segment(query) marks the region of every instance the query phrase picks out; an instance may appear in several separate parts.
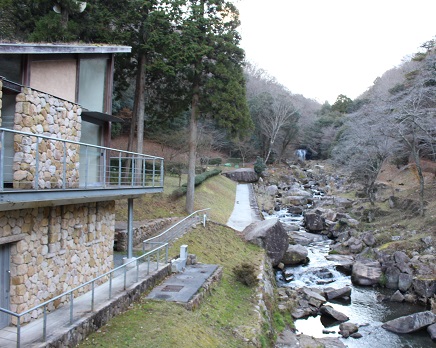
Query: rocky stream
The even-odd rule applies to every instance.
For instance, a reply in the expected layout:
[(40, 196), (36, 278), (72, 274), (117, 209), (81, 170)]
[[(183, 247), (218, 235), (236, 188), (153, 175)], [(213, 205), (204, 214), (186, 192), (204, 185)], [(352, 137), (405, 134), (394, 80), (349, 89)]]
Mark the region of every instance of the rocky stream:
[(346, 187), (345, 179), (328, 173), (319, 165), (304, 168), (290, 164), (288, 174), (274, 175), (270, 172), (255, 187), (262, 209), (265, 220), (277, 218), (288, 236), (289, 246), (280, 262), (275, 262), (276, 280), (279, 287), (279, 307), (283, 310), (291, 310), (295, 323), (295, 330), (290, 330), (279, 337), (276, 347), (291, 347), (297, 343), (304, 347), (303, 336), (315, 340), (307, 345), (316, 344), (322, 347), (381, 347), (385, 348), (408, 347), (419, 348), (436, 347), (436, 319), (434, 302), (436, 293), (434, 237), (428, 236), (421, 239), (422, 251), (404, 250), (386, 252), (378, 248), (376, 232), (360, 229), (360, 220), (352, 218), (351, 211), (356, 208), (356, 201), (333, 195), (333, 187)]

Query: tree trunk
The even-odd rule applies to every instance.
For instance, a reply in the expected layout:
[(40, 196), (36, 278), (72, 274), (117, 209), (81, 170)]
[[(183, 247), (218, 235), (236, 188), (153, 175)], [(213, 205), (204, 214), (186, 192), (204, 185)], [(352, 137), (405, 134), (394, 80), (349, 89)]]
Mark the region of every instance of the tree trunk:
[[(136, 94), (135, 98), (138, 101), (135, 109), (137, 124), (137, 143), (136, 152), (143, 154), (144, 123), (145, 103), (145, 84), (146, 62), (146, 56), (143, 52), (140, 57), (139, 67), (138, 72), (138, 76), (136, 88)], [(141, 183), (142, 174), (142, 159), (138, 159), (136, 165), (136, 183), (139, 184)]]
[[(138, 127), (137, 131), (136, 152), (142, 153), (143, 142), (144, 124), (144, 120), (145, 98), (144, 94), (145, 84), (145, 63), (146, 59), (145, 54), (141, 54), (138, 59), (138, 63), (136, 79), (135, 93), (133, 109), (132, 118), (128, 142), (127, 151), (134, 152), (134, 145), (136, 125)], [(125, 167), (126, 165), (125, 174), (126, 178), (128, 178), (132, 161), (131, 156), (129, 156), (126, 161)], [(131, 174), (134, 175), (133, 171)]]
[(425, 212), (424, 211), (424, 197), (425, 185), (423, 173), (421, 164), (420, 160), (420, 156), (418, 152), (415, 148), (413, 149), (412, 150), (412, 154), (416, 168), (417, 171), (420, 188), (419, 189), (419, 202), (420, 206), (419, 211), (421, 217), (423, 217)]
[(197, 139), (197, 125), (198, 105), (199, 97), (198, 90), (198, 86), (194, 86), (194, 93), (192, 99), (191, 110), (190, 125), (189, 148), (188, 173), (186, 203), (185, 209), (190, 215), (194, 210), (194, 204), (195, 182), (195, 167), (196, 161)]

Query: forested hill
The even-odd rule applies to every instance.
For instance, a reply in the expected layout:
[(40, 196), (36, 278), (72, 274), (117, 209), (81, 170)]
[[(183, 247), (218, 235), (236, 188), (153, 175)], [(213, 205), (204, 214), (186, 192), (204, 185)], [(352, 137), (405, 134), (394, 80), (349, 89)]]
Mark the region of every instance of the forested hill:
[(280, 162), (294, 157), (295, 149), (305, 149), (308, 159), (332, 159), (335, 164), (346, 166), (357, 181), (363, 184), (368, 197), (373, 197), (374, 183), (384, 163), (394, 163), (399, 166), (413, 163), (421, 183), (421, 197), (423, 197), (422, 160), (435, 162), (436, 134), (435, 108), (436, 86), (436, 57), (434, 40), (424, 43), (420, 52), (375, 80), (374, 85), (353, 101), (345, 95), (339, 95), (335, 103), (319, 103), (292, 92), (261, 68), (246, 62), (240, 43), (238, 11), (231, 1), (158, 0), (145, 2), (141, 0), (95, 0), (87, 3), (85, 8), (76, 0), (60, 0), (54, 12), (52, 0), (26, 1), (0, 0), (0, 40), (11, 42), (55, 42), (106, 43), (132, 46), (132, 54), (118, 55), (116, 61), (114, 112), (126, 119), (125, 126), (113, 125), (113, 136), (129, 135), (129, 149), (144, 150), (143, 137), (174, 149), (178, 153), (190, 153), (186, 158), (191, 180), (195, 169), (195, 160), (206, 159), (217, 151), (228, 157), (238, 157), (244, 162), (253, 161), (258, 157), (269, 163)]

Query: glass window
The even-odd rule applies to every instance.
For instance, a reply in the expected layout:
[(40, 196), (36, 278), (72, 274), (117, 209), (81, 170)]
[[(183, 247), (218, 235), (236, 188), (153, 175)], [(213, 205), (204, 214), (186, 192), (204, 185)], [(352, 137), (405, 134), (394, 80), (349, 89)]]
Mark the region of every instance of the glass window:
[(2, 76), (8, 80), (16, 83), (20, 84), (22, 83), (21, 72), (21, 61), (22, 57), (20, 55), (10, 54), (12, 55), (6, 54), (8, 55), (0, 55), (0, 76)]
[(106, 79), (107, 59), (80, 59), (79, 88), (78, 101), (81, 106), (89, 110), (94, 111), (104, 112), (105, 89)]

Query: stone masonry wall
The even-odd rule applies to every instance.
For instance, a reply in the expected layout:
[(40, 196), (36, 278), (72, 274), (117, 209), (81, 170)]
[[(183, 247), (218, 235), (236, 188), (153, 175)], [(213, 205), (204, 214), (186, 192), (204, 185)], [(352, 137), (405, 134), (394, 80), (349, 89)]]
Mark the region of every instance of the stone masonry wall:
[[(15, 312), (20, 313), (29, 309), (112, 269), (113, 265), (113, 246), (115, 218), (115, 201), (103, 202), (62, 206), (0, 212), (0, 237), (8, 237), (19, 236), (21, 240), (12, 244), (11, 249), (11, 274), (10, 309)], [(23, 322), (27, 322), (42, 315), (42, 308), (24, 317)], [(68, 301), (69, 297), (53, 302), (48, 308), (50, 310)], [(79, 293), (85, 292), (90, 289), (82, 288)]]
[[(163, 219), (158, 219), (140, 222), (134, 222), (133, 231), (133, 246), (142, 246), (142, 242), (147, 239), (160, 233), (163, 232), (164, 229), (177, 222), (178, 218), (161, 218)], [(115, 234), (116, 248), (117, 251), (127, 251), (128, 241), (127, 227), (127, 223), (118, 223)]]
[[(15, 134), (14, 139), (15, 154), (14, 161), (14, 188), (30, 189), (38, 187), (42, 189), (64, 188), (75, 188), (79, 186), (79, 146), (74, 144), (67, 144), (65, 150), (63, 141), (41, 140), (37, 145), (37, 138)], [(17, 95), (14, 120), (14, 130), (48, 136), (66, 140), (79, 141), (81, 134), (81, 107), (75, 104), (32, 89), (24, 86), (22, 92)], [(66, 172), (65, 181), (63, 176), (65, 159)], [(37, 147), (39, 159), (36, 164), (36, 151)], [(35, 179), (38, 170), (38, 182), (36, 186)]]

